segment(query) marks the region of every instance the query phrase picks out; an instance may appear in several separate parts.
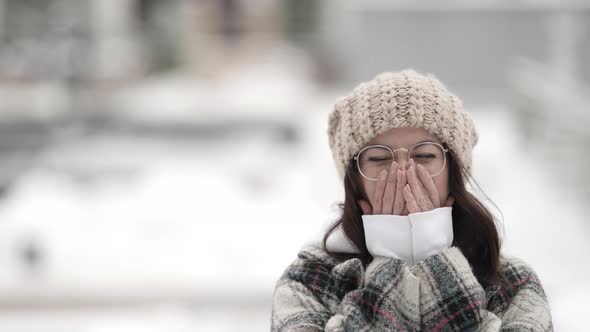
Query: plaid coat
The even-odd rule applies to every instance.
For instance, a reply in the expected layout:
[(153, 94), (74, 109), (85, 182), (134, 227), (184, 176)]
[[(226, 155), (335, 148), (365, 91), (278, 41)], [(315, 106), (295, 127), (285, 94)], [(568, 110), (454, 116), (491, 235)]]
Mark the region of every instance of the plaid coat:
[(271, 326), (272, 332), (287, 331), (552, 331), (553, 327), (547, 298), (536, 274), (526, 263), (513, 257), (501, 256), (501, 269), (511, 284), (505, 287), (492, 287), (485, 289), (478, 283), (467, 260), (458, 247), (450, 247), (421, 261), (411, 268), (402, 261), (394, 258), (376, 257), (365, 269), (359, 259), (337, 260), (316, 246), (303, 246), (297, 258), (285, 271), (276, 285), (273, 295)]

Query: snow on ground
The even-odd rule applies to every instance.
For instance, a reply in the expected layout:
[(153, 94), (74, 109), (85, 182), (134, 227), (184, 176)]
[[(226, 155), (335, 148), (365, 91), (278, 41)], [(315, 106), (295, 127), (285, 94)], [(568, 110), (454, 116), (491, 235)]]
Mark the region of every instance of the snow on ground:
[[(115, 301), (123, 297), (152, 298), (178, 302), (161, 325), (150, 323), (161, 316), (150, 314), (152, 309), (90, 310), (81, 315), (74, 312), (57, 313), (26, 311), (8, 313), (0, 311), (0, 330), (31, 331), (41, 321), (57, 330), (86, 331), (183, 331), (187, 328), (212, 331), (258, 330), (269, 322), (271, 296), (275, 281), (294, 258), (302, 242), (335, 217), (335, 203), (343, 198), (331, 157), (326, 135), (328, 103), (321, 104), (302, 115), (301, 130), (304, 140), (299, 144), (275, 144), (272, 134), (261, 132), (225, 141), (197, 142), (168, 142), (119, 137), (100, 137), (54, 147), (38, 159), (45, 167), (31, 170), (0, 207), (0, 261), (5, 268), (0, 273), (0, 294), (9, 299), (35, 298), (41, 293), (49, 299), (69, 294)], [(588, 233), (583, 202), (560, 186), (559, 178), (548, 173), (537, 156), (527, 151), (511, 115), (501, 110), (475, 109), (474, 113), (480, 133), (480, 141), (474, 152), (475, 178), (504, 214), (504, 252), (524, 258), (538, 273), (550, 298), (557, 330), (578, 331), (588, 324), (586, 299), (590, 296), (588, 257), (590, 246), (585, 238)], [(36, 277), (23, 278), (28, 273), (14, 256), (21, 239), (36, 239), (46, 250), (45, 266)], [(97, 176), (98, 169), (84, 169), (84, 165), (101, 165), (107, 175)], [(197, 302), (190, 312), (183, 301)], [(174, 325), (174, 316), (186, 323)], [(208, 305), (209, 300), (217, 303), (213, 308)]]

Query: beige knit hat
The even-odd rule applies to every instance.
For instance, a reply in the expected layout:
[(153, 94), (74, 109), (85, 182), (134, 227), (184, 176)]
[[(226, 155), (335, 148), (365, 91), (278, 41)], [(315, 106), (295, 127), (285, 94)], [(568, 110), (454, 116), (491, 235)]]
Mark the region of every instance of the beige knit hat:
[(361, 83), (355, 87), (350, 95), (338, 98), (328, 118), (328, 132), (330, 148), (341, 179), (344, 178), (345, 170), (354, 155), (374, 137), (392, 128), (403, 127), (421, 127), (434, 135), (451, 149), (468, 171), (471, 169), (471, 153), (478, 140), (478, 136), (474, 122), (469, 114), (463, 110), (462, 101), (448, 90), (433, 74), (421, 74), (411, 69), (407, 69), (397, 72), (385, 72), (378, 75), (372, 80)]

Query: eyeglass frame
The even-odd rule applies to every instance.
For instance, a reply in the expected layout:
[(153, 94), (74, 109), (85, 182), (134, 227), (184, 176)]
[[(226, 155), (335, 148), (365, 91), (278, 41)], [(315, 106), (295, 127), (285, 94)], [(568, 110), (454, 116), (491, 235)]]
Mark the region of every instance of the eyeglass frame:
[(422, 145), (428, 144), (432, 144), (436, 145), (442, 149), (443, 153), (443, 166), (439, 172), (430, 177), (434, 177), (440, 174), (444, 169), (446, 165), (446, 155), (450, 149), (444, 147), (442, 144), (435, 142), (427, 141), (425, 142), (421, 142), (414, 145), (409, 149), (405, 148), (399, 148), (394, 150), (390, 147), (386, 145), (378, 144), (371, 145), (363, 147), (353, 158), (356, 162), (358, 171), (362, 176), (368, 180), (373, 181), (378, 181), (378, 178), (374, 179), (370, 178), (363, 173), (360, 166), (360, 154), (366, 150), (370, 148), (377, 147), (382, 147), (388, 149), (392, 154), (392, 158), (395, 162), (395, 152), (401, 150), (405, 150), (408, 154), (409, 159), (410, 152), (416, 147)]

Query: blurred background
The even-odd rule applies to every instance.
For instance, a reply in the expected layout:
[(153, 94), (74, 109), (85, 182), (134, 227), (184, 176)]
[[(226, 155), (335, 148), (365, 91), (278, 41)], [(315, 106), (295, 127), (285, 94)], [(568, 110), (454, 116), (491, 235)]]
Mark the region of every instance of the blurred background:
[(474, 178), (499, 209), (494, 210), (503, 226), (504, 252), (526, 259), (538, 273), (550, 299), (556, 331), (582, 331), (589, 326), (590, 268), (590, 227), (588, 223), (590, 116), (590, 1), (428, 1), (365, 0), (0, 0), (0, 271), (0, 331), (28, 331), (91, 332), (260, 331), (269, 329), (272, 291), (283, 270), (294, 259), (303, 242), (336, 217), (343, 194), (327, 143), (327, 117), (336, 98), (381, 72), (409, 67), (436, 75), (454, 92), (464, 99), (465, 108), (473, 114), (481, 137), (474, 151)]

